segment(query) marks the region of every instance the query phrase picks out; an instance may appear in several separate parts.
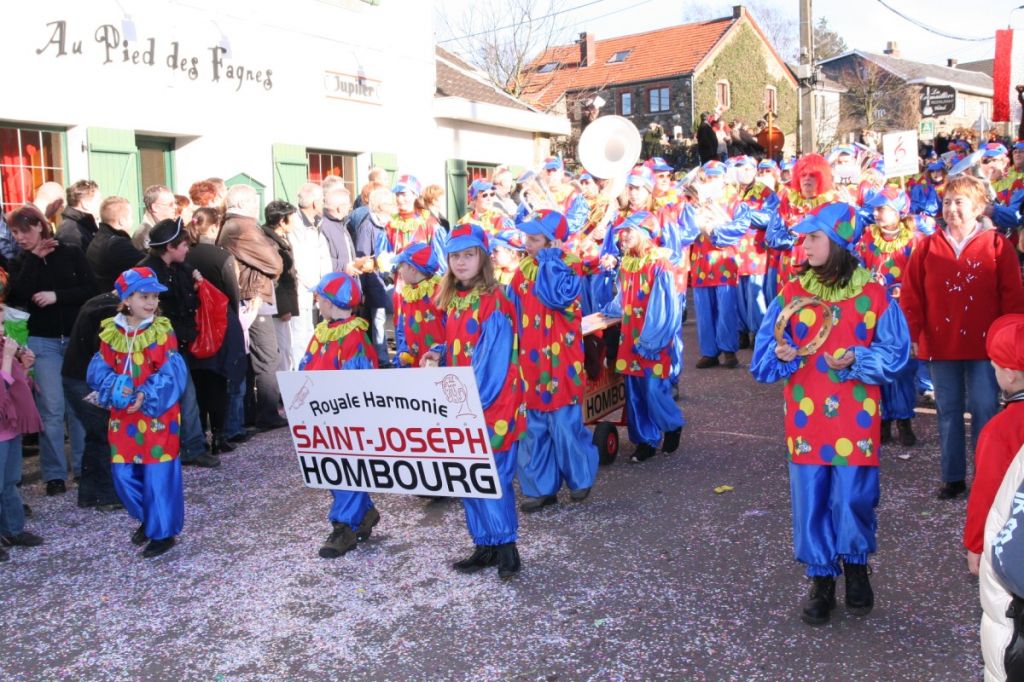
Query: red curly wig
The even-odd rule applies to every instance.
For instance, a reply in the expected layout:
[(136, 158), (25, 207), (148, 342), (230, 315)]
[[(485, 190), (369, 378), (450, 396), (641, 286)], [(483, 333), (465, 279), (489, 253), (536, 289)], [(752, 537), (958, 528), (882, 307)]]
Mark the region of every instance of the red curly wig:
[(793, 168), (789, 185), (794, 190), (799, 193), (801, 189), (801, 177), (812, 175), (816, 177), (817, 181), (815, 196), (819, 196), (833, 188), (833, 179), (831, 166), (825, 158), (819, 154), (808, 154), (799, 158)]

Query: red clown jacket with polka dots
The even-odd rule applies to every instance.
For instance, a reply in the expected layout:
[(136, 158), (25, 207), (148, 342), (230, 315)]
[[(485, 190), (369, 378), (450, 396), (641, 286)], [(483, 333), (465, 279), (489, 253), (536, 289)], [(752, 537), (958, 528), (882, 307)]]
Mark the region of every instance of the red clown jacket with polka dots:
[(436, 306), (435, 298), (441, 277), (436, 275), (415, 284), (402, 283), (396, 299), (394, 322), (397, 362), (400, 367), (419, 367), (422, 356), (444, 340), (444, 330), (441, 311)]
[(351, 317), (343, 320), (324, 320), (317, 325), (299, 366), (300, 370), (310, 371), (319, 370), (342, 370), (373, 369), (379, 367), (376, 352), (367, 334), (368, 324), (363, 318)]
[(719, 204), (720, 210), (708, 208), (698, 209), (696, 219), (701, 220), (701, 214), (706, 213), (705, 218), (717, 223), (710, 234), (699, 233), (691, 248), (691, 284), (695, 287), (709, 287), (738, 284), (739, 269), (737, 262), (737, 245), (750, 228), (750, 216), (749, 207), (738, 200), (738, 195), (733, 195)]
[[(892, 381), (909, 359), (910, 341), (906, 322), (898, 306), (888, 300), (884, 287), (874, 282), (869, 272), (860, 267), (846, 287), (827, 287), (810, 271), (786, 285), (769, 307), (758, 335), (750, 370), (756, 380), (767, 383), (785, 379), (784, 402), (786, 443), (790, 461), (799, 464), (826, 465), (877, 466), (880, 430), (880, 385)], [(826, 315), (831, 315), (834, 324), (823, 344), (812, 354), (784, 363), (776, 357), (775, 323), (784, 309), (796, 297), (815, 299), (817, 303), (802, 308), (789, 319), (785, 331), (787, 342), (798, 349), (805, 346), (818, 335)], [(853, 365), (838, 371), (829, 368), (824, 356), (842, 357), (847, 350), (854, 351)]]
[(445, 365), (450, 366), (472, 366), (491, 440), (492, 452), (506, 451), (525, 433), (526, 421), (523, 380), (518, 358), (518, 338), (513, 327), (514, 306), (499, 288), (488, 293), (476, 288), (470, 290), (459, 290), (445, 309)]
[(930, 220), (909, 216), (900, 221), (899, 230), (892, 239), (887, 239), (877, 224), (869, 225), (864, 231), (856, 247), (856, 254), (878, 283), (885, 287), (891, 298), (899, 298), (899, 290), (912, 252), (921, 239), (934, 231), (933, 224), (929, 225)]
[(509, 294), (517, 310), (520, 357), (526, 391), (526, 407), (531, 410), (550, 411), (581, 402), (584, 389), (582, 315), (581, 297), (582, 291), (581, 263), (579, 257), (556, 248), (541, 249), (536, 258), (529, 256), (523, 260), (511, 283)]
[[(101, 322), (99, 337), (101, 346), (89, 364), (86, 381), (97, 393), (99, 405), (110, 409), (108, 432), (112, 464), (153, 464), (175, 460), (179, 454), (180, 432), (180, 410), (178, 401), (187, 384), (187, 366), (178, 351), (178, 344), (169, 319), (159, 316), (131, 331), (123, 314)], [(133, 413), (113, 407), (113, 393), (120, 388), (120, 376), (131, 376), (131, 390), (144, 396), (140, 409)]]

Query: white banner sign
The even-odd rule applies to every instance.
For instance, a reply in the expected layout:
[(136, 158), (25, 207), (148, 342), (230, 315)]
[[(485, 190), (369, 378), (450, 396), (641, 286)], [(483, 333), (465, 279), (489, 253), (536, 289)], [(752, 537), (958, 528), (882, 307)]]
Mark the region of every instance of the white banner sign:
[(883, 135), (882, 141), (886, 178), (918, 174), (919, 170), (918, 157), (918, 138), (917, 131), (900, 131)]
[(307, 487), (372, 492), (500, 499), (502, 493), (475, 380), (471, 367), (340, 371), (278, 372), (278, 379), (301, 472)]

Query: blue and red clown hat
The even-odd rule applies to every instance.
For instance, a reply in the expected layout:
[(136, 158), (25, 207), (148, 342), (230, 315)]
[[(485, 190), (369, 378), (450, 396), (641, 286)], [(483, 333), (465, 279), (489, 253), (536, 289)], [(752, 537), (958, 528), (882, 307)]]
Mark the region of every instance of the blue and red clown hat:
[(317, 295), (325, 299), (340, 309), (351, 310), (358, 306), (361, 298), (359, 286), (356, 280), (348, 274), (340, 272), (332, 272), (324, 276), (316, 286), (314, 290)]
[(547, 209), (541, 209), (529, 215), (526, 219), (518, 225), (519, 230), (525, 234), (542, 235), (551, 241), (566, 241), (570, 234), (567, 220), (562, 213)]
[(430, 243), (420, 242), (411, 244), (404, 249), (393, 261), (393, 267), (397, 268), (400, 264), (405, 263), (415, 268), (428, 277), (433, 275), (438, 271), (440, 266), (437, 257)]
[(732, 163), (732, 166), (736, 168), (744, 166), (756, 166), (757, 162), (754, 158), (747, 155), (739, 155), (731, 159)]
[(392, 191), (394, 194), (405, 193), (410, 193), (417, 196), (421, 195), (421, 184), (415, 176), (409, 175), (402, 175), (397, 179)]
[(851, 204), (840, 202), (836, 202), (822, 205), (816, 208), (803, 220), (795, 225), (792, 230), (797, 233), (808, 234), (818, 231), (822, 231), (834, 242), (849, 252), (853, 252), (863, 232), (863, 226), (858, 223), (856, 208)]
[(544, 161), (543, 170), (564, 170), (564, 165), (562, 159), (559, 157), (547, 157)]
[(445, 244), (445, 254), (448, 255), (475, 247), (479, 248), (486, 253), (490, 253), (488, 235), (482, 226), (475, 223), (468, 222), (459, 224), (452, 228)]
[(707, 161), (701, 168), (706, 177), (720, 177), (725, 175), (727, 168), (725, 164), (716, 160)]
[(872, 209), (885, 206), (894, 209), (900, 216), (905, 216), (909, 213), (910, 203), (907, 193), (896, 186), (891, 185), (887, 185), (875, 194), (867, 203), (867, 207)]
[(1018, 140), (1013, 144), (1012, 149), (1015, 150), (1024, 150), (1024, 140)]
[(594, 181), (594, 178), (592, 174), (585, 170), (581, 171), (576, 179), (581, 182), (586, 181)]
[(654, 173), (673, 172), (674, 168), (670, 165), (661, 157), (652, 157), (643, 164)]
[(496, 248), (502, 247), (513, 251), (524, 252), (525, 246), (522, 233), (517, 229), (503, 229), (490, 237), (490, 250), (492, 254)]
[(774, 160), (768, 159), (764, 159), (758, 163), (757, 168), (759, 171), (766, 170), (778, 171), (778, 166)]
[(640, 166), (632, 169), (627, 177), (626, 182), (627, 186), (644, 187), (649, 191), (653, 190), (654, 182), (653, 174), (650, 169), (645, 166)]
[(660, 228), (657, 220), (649, 211), (638, 211), (628, 216), (614, 228), (616, 233), (628, 229), (635, 229), (644, 232), (652, 239), (657, 238), (660, 233)]
[(1008, 151), (1004, 145), (1000, 143), (988, 143), (983, 145), (980, 149), (983, 149), (983, 158), (991, 158), (1008, 155)]
[(928, 172), (940, 172), (938, 171), (946, 172), (947, 170), (946, 166), (944, 162), (940, 160), (930, 163), (925, 167)]
[(494, 186), (493, 184), (484, 180), (475, 180), (468, 189), (468, 193), (470, 200), (475, 200), (480, 193), (493, 190)]
[(161, 293), (167, 291), (167, 287), (160, 283), (154, 271), (147, 267), (135, 267), (120, 273), (114, 285), (119, 298), (123, 301), (135, 293)]

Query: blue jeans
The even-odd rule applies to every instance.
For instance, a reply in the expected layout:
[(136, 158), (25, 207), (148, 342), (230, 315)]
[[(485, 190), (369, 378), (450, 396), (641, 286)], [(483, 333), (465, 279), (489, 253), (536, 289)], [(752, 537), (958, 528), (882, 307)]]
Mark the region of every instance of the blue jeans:
[(35, 355), (34, 375), (36, 404), (43, 424), (43, 430), (40, 434), (40, 466), (43, 481), (67, 479), (68, 465), (64, 448), (65, 420), (70, 433), (73, 468), (76, 475), (80, 472), (85, 440), (84, 428), (70, 408), (64, 393), (61, 372), (65, 352), (70, 341), (68, 337), (51, 338), (31, 336), (28, 340), (28, 346)]
[(22, 464), (23, 456), (21, 435), (5, 441), (0, 441), (0, 535), (11, 536), (20, 534), (24, 529), (24, 511), (20, 494), (17, 485), (21, 480)]
[(966, 481), (966, 431), (963, 417), (965, 410), (971, 413), (972, 451), (983, 427), (999, 410), (998, 394), (999, 390), (994, 371), (988, 360), (953, 360), (949, 361), (930, 361), (930, 367), (938, 413), (941, 453), (941, 473), (943, 482)]
[(224, 423), (223, 434), (225, 438), (245, 434), (245, 418), (244, 399), (246, 392), (246, 382), (244, 378), (237, 382), (228, 380), (227, 397), (228, 405)]
[(193, 461), (204, 454), (207, 450), (207, 443), (204, 429), (200, 420), (198, 404), (194, 384), (191, 377), (191, 372), (186, 373), (187, 383), (180, 400), (181, 422), (181, 459), (185, 462)]

